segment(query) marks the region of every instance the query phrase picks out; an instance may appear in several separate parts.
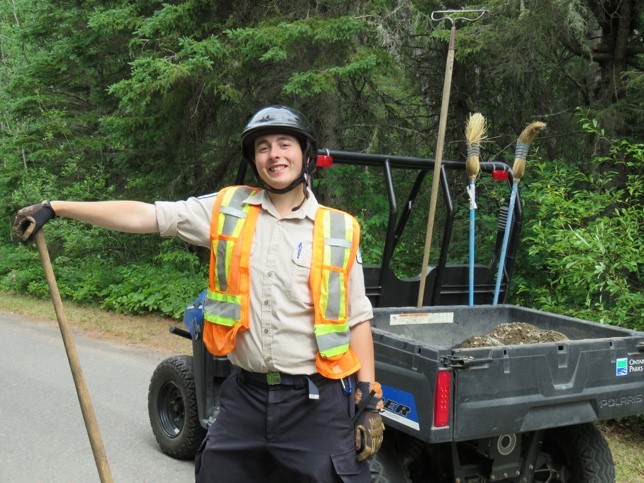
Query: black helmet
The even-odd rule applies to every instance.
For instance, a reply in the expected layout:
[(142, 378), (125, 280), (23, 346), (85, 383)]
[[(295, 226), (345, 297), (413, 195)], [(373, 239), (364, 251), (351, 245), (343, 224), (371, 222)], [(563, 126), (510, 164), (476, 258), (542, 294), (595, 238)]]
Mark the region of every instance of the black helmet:
[[(259, 182), (263, 184), (268, 191), (279, 193), (286, 193), (304, 181), (306, 176), (314, 171), (317, 154), (317, 143), (309, 122), (300, 112), (293, 108), (281, 105), (272, 105), (263, 108), (256, 112), (250, 119), (241, 134), (242, 156), (251, 166)], [(299, 140), (303, 153), (303, 165), (301, 175), (289, 186), (283, 189), (276, 190), (265, 184), (258, 174), (254, 161), (254, 143), (257, 136), (274, 133), (282, 133), (292, 135)]]

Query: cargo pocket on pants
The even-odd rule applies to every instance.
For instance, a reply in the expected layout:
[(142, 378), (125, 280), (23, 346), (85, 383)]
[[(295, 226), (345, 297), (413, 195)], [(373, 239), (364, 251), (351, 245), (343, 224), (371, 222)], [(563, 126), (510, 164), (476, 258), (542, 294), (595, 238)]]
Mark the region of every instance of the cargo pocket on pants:
[(362, 480), (360, 476), (362, 472), (362, 464), (356, 460), (356, 456), (355, 449), (347, 452), (331, 455), (331, 457), (335, 471), (342, 481), (344, 483), (356, 483)]

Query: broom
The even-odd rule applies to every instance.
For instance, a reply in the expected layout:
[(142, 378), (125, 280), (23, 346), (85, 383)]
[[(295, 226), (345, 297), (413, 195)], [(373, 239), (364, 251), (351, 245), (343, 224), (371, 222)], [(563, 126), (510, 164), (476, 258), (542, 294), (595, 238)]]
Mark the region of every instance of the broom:
[(480, 169), (479, 161), (480, 153), (480, 143), (485, 138), (486, 128), (486, 122), (484, 117), (480, 113), (470, 114), (466, 122), (465, 135), (467, 148), (466, 171), (469, 181), (467, 189), (470, 201), (469, 236), (469, 305), (474, 306), (474, 274), (475, 252), (475, 222), (476, 216), (475, 185)]
[(538, 133), (546, 127), (545, 123), (537, 121), (529, 124), (522, 132), (518, 138), (515, 150), (515, 158), (513, 166), (513, 184), (509, 203), (506, 223), (499, 262), (496, 279), (496, 283), (493, 300), (493, 305), (497, 305), (500, 291), (500, 287), (503, 275), (507, 248), (513, 217), (514, 206), (518, 190), (518, 185), (525, 173), (526, 159), (530, 146)]

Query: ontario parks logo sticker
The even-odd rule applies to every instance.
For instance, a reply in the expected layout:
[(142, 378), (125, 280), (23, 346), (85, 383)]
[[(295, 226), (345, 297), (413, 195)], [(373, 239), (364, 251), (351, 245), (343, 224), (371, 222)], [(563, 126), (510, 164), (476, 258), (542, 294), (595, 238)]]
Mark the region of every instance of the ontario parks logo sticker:
[(628, 373), (628, 358), (620, 358), (616, 359), (616, 376), (626, 376)]

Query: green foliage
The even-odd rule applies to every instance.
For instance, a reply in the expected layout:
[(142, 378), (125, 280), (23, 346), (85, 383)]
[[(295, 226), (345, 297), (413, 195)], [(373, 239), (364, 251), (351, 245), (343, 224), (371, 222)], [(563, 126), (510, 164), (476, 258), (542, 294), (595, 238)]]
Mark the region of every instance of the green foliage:
[[(207, 271), (196, 254), (188, 251), (181, 242), (167, 241), (162, 244), (160, 253), (150, 260), (120, 264), (115, 259), (103, 257), (99, 254), (94, 256), (74, 257), (74, 252), (66, 251), (51, 258), (61, 297), (81, 303), (94, 305), (119, 312), (134, 314), (156, 313), (170, 317), (180, 318), (187, 302), (207, 286)], [(24, 292), (40, 298), (50, 297), (50, 293), (38, 255), (33, 246), (10, 247), (0, 244), (0, 288), (7, 291)]]
[[(599, 141), (610, 142), (610, 155), (594, 157), (588, 165), (538, 162), (534, 180), (524, 195), (525, 204), (531, 207), (531, 220), (527, 227), (523, 241), (528, 255), (523, 262), (521, 283), (517, 290), (519, 298), (528, 304), (547, 310), (601, 321), (640, 330), (644, 329), (643, 250), (641, 242), (643, 238), (644, 214), (641, 208), (644, 197), (644, 178), (641, 167), (644, 157), (644, 145), (623, 140), (609, 140), (604, 137), (604, 132), (594, 120), (583, 119), (581, 124), (585, 131), (597, 137)], [(625, 183), (617, 182), (625, 176)]]
[(33, 288), (34, 280), (45, 277), (39, 262), (38, 253), (32, 250), (27, 250), (26, 248), (0, 244), (0, 288), (10, 291), (21, 292), (26, 292)]
[[(440, 2), (326, 1), (211, 2), (203, 0), (163, 1), (64, 2), (18, 0), (0, 3), (1, 72), (0, 95), (0, 276), (2, 287), (43, 295), (47, 292), (33, 248), (18, 246), (9, 231), (16, 209), (43, 199), (176, 199), (211, 192), (232, 181), (239, 161), (239, 132), (251, 113), (264, 104), (287, 103), (301, 109), (312, 120), (321, 147), (430, 158), (434, 156), (447, 50), (448, 22), (432, 22), (430, 12), (447, 7)], [(587, 1), (490, 0), (486, 5), (494, 13), (475, 23), (459, 22), (444, 159), (464, 159), (463, 124), (468, 113), (480, 110), (489, 121), (489, 140), (483, 147), (482, 160), (511, 160), (515, 139), (527, 121), (547, 116), (548, 130), (533, 149), (543, 166), (530, 169), (524, 185), (525, 231), (534, 252), (523, 250), (517, 267), (518, 295), (525, 303), (630, 325), (641, 310), (641, 252), (634, 240), (640, 239), (642, 180), (641, 172), (642, 76), (639, 50), (642, 9), (636, 1), (630, 13), (619, 10), (624, 2), (609, 0), (593, 11)], [(206, 283), (198, 255), (180, 243), (107, 231), (57, 219), (47, 227), (48, 242), (65, 296), (126, 311), (159, 310), (172, 313)], [(383, 247), (388, 205), (382, 173), (375, 169), (345, 168), (319, 174), (316, 189), (321, 202), (355, 212), (363, 226), (364, 261), (376, 263)], [(431, 178), (428, 174), (393, 260), (401, 277), (418, 273), (424, 243)], [(477, 260), (487, 262), (497, 232), (494, 219), (506, 192), (481, 180), (477, 187)], [(455, 194), (457, 215), (451, 242), (450, 264), (466, 261), (468, 208), (461, 179), (449, 186)], [(445, 207), (439, 202), (433, 247), (439, 246)], [(395, 173), (394, 185), (403, 193), (413, 180)], [(616, 17), (631, 29), (617, 41)], [(588, 118), (579, 126), (572, 114), (580, 106)], [(468, 7), (467, 1), (450, 2), (449, 8)]]
[[(364, 264), (376, 264), (380, 262), (384, 245), (384, 237), (387, 224), (389, 206), (383, 190), (373, 188), (381, 184), (378, 170), (370, 170), (355, 166), (339, 166), (332, 170), (324, 172), (324, 176), (317, 180), (314, 187), (316, 192), (325, 194), (327, 205), (346, 210), (356, 216), (361, 226), (361, 248)], [(343, 179), (352, 181), (348, 183), (339, 182)]]
[(138, 314), (152, 312), (175, 318), (180, 318), (187, 302), (206, 287), (207, 275), (204, 270), (193, 272), (180, 268), (169, 267), (161, 264), (139, 264), (135, 263), (118, 270), (114, 276), (114, 281), (100, 290), (101, 307), (119, 312)]

